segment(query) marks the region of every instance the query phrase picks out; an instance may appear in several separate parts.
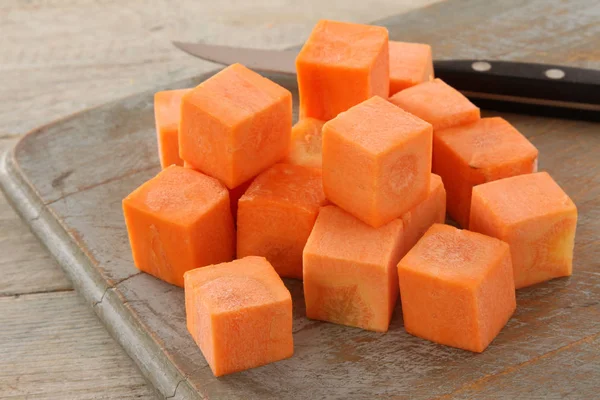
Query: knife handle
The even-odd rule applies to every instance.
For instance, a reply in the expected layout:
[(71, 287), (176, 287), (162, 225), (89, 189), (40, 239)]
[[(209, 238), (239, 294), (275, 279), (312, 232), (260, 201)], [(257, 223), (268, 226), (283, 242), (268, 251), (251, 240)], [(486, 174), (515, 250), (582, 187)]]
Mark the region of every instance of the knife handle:
[(462, 92), (476, 103), (484, 108), (490, 108), (506, 110), (508, 107), (496, 107), (503, 104), (519, 112), (529, 111), (535, 114), (540, 114), (539, 110), (545, 110), (544, 115), (600, 120), (600, 70), (595, 70), (544, 64), (502, 61), (478, 60), (442, 60), (434, 62), (435, 75)]

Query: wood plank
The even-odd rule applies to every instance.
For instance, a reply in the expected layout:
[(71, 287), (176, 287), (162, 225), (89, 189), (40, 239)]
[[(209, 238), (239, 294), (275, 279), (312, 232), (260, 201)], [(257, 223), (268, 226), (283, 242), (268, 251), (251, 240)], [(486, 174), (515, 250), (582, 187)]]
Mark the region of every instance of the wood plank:
[(379, 22), (383, 25), (390, 27), (390, 37), (408, 41), (419, 41), (433, 44), (434, 58), (447, 59), (452, 58), (513, 60), (562, 64), (590, 68), (600, 68), (600, 49), (597, 45), (597, 39), (600, 35), (600, 3), (596, 1), (564, 0), (532, 0), (524, 2), (519, 0), (510, 0), (493, 2), (481, 0), (462, 0), (460, 1), (448, 1), (402, 15), (393, 16)]
[(0, 297), (0, 353), (2, 357), (0, 372), (0, 392), (3, 399), (21, 398), (34, 399), (94, 399), (103, 398), (128, 399), (155, 398), (153, 391), (140, 375), (134, 364), (113, 341), (94, 315), (74, 292), (24, 295), (9, 297)]
[(153, 0), (151, 8), (144, 0), (105, 0), (101, 2), (74, 0), (35, 0), (31, 1), (9, 0), (0, 3), (0, 71), (3, 77), (0, 92), (0, 128), (11, 133), (23, 133), (48, 122), (81, 110), (214, 69), (215, 65), (189, 56), (173, 47), (170, 40), (201, 40), (214, 43), (269, 48), (282, 48), (298, 44), (306, 38), (317, 20), (323, 18), (368, 22), (432, 3), (440, 0), (370, 0), (366, 3), (331, 0), (324, 6), (317, 0), (301, 2), (295, 0), (239, 2), (234, 0), (210, 1), (181, 0), (174, 4), (169, 0)]
[(46, 292), (66, 290), (72, 289), (72, 285), (65, 275), (61, 268), (32, 233), (29, 228), (10, 207), (4, 195), (0, 191), (0, 269), (2, 273), (2, 279), (0, 279), (0, 296), (37, 292)]
[(500, 392), (504, 398), (553, 399), (590, 399), (597, 398), (600, 387), (600, 335), (596, 334), (565, 346), (536, 360), (502, 372), (494, 376), (486, 377), (467, 386), (444, 398), (453, 399), (497, 399)]

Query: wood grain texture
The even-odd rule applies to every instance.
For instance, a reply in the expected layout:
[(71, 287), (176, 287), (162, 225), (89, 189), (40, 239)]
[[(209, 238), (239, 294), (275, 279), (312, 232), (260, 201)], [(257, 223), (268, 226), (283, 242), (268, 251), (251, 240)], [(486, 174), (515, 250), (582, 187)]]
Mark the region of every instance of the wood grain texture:
[[(27, 293), (61, 291), (72, 289), (72, 286), (57, 263), (45, 250), (43, 245), (37, 240), (28, 227), (11, 208), (4, 195), (0, 191), (0, 269), (2, 278), (0, 280), (0, 297)], [(17, 141), (10, 135), (5, 135), (3, 140), (0, 133), (0, 151), (14, 145)]]
[(534, 361), (494, 376), (482, 379), (446, 397), (450, 399), (497, 399), (500, 392), (506, 398), (551, 399), (582, 399), (581, 381), (590, 386), (590, 395), (597, 397), (600, 389), (600, 335), (596, 334), (565, 346)]
[[(75, 120), (46, 127), (23, 141), (10, 161), (19, 167), (1, 177), (5, 185), (24, 178), (30, 187), (9, 190), (20, 211), (30, 219), (33, 228), (43, 241), (54, 244), (54, 253), (113, 334), (139, 364), (164, 396), (183, 398), (257, 398), (347, 398), (429, 398), (433, 396), (480, 397), (512, 397), (520, 392), (556, 396), (560, 386), (551, 386), (544, 392), (537, 388), (538, 380), (552, 377), (544, 372), (547, 364), (567, 365), (581, 351), (597, 356), (595, 341), (600, 328), (599, 219), (600, 172), (596, 160), (600, 150), (599, 124), (504, 115), (541, 149), (541, 168), (548, 170), (574, 199), (580, 214), (575, 254), (575, 274), (571, 278), (557, 280), (518, 292), (518, 311), (485, 354), (477, 355), (439, 346), (411, 337), (404, 332), (399, 311), (394, 317), (390, 333), (384, 335), (308, 320), (304, 316), (301, 285), (296, 281), (286, 281), (293, 295), (296, 354), (292, 359), (216, 380), (184, 329), (182, 291), (132, 269), (120, 213), (116, 209), (121, 197), (155, 172), (157, 162), (151, 150), (154, 137), (153, 128), (129, 120), (148, 121), (150, 113), (150, 92), (81, 115)], [(558, 62), (600, 68), (600, 60), (589, 38), (598, 37), (598, 6), (593, 2), (536, 0), (522, 4), (514, 1), (498, 4), (474, 0), (454, 1), (384, 21), (395, 39), (432, 42), (437, 58), (483, 57)], [(76, 159), (71, 173), (60, 159), (76, 131), (99, 136), (78, 142), (77, 152), (91, 158), (89, 163)], [(599, 390), (595, 380), (578, 380), (569, 386), (576, 397), (593, 398)], [(115, 169), (107, 155), (115, 152), (114, 142), (129, 147)], [(593, 358), (588, 365), (573, 363), (571, 368), (583, 374), (598, 366)], [(190, 86), (197, 78), (172, 84), (157, 80), (156, 88)], [(124, 130), (119, 123), (106, 130), (104, 121), (123, 121)], [(51, 156), (40, 160), (40, 151), (50, 149)], [(518, 392), (510, 387), (511, 380), (519, 380)], [(139, 140), (135, 142), (124, 137), (128, 131)]]
[(0, 91), (0, 129), (10, 133), (23, 133), (41, 125), (81, 110), (214, 69), (216, 65), (193, 58), (173, 47), (170, 40), (203, 41), (212, 43), (270, 48), (282, 48), (302, 43), (318, 19), (323, 18), (368, 22), (429, 4), (440, 0), (369, 0), (361, 2), (349, 2), (345, 0), (329, 0), (325, 3), (318, 0), (268, 0), (238, 1), (154, 0), (150, 2), (142, 0), (3, 0), (0, 4), (0, 72), (3, 76)]
[(131, 360), (118, 348), (92, 312), (84, 306), (76, 293), (72, 291), (64, 293), (24, 295), (20, 296), (0, 297), (0, 355), (0, 394), (3, 399), (142, 399), (155, 398), (152, 390), (137, 371)]

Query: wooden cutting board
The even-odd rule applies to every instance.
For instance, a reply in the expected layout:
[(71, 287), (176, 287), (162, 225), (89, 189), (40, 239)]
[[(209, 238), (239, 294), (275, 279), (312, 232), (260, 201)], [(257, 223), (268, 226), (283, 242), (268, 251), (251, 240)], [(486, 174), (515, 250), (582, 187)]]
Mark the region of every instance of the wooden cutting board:
[[(141, 368), (144, 374), (166, 398), (190, 399), (209, 398), (246, 399), (254, 398), (295, 399), (427, 398), (441, 396), (452, 398), (484, 398), (567, 395), (579, 398), (594, 398), (600, 389), (600, 382), (587, 377), (598, 376), (600, 353), (600, 124), (503, 114), (540, 149), (540, 169), (549, 171), (576, 203), (579, 211), (573, 276), (518, 291), (518, 310), (500, 335), (482, 355), (437, 345), (408, 335), (402, 328), (401, 312), (397, 310), (387, 335), (305, 319), (301, 281), (286, 280), (294, 300), (294, 327), (295, 355), (291, 359), (217, 379), (213, 377), (201, 353), (186, 331), (182, 290), (138, 272), (133, 265), (121, 210), (121, 198), (158, 172), (152, 103), (154, 92), (147, 92), (74, 115), (31, 132), (1, 159), (0, 179), (8, 198), (60, 263), (109, 330)], [(516, 1), (454, 0), (382, 21), (393, 39), (432, 43), (436, 58), (482, 58), (546, 62), (600, 69), (600, 4), (595, 1)], [(209, 76), (202, 76), (156, 89), (191, 87)], [(279, 83), (297, 94), (294, 79), (270, 76)]]

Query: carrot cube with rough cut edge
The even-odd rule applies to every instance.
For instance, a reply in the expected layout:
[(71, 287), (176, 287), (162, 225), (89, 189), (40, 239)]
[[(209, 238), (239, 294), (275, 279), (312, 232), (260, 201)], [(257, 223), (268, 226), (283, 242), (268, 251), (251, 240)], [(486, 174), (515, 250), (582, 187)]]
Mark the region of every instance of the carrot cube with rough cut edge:
[(239, 186), (286, 156), (289, 148), (292, 119), (292, 96), (288, 90), (252, 71), (240, 64), (233, 64), (203, 82), (184, 96), (182, 102), (179, 134), (180, 156), (197, 170), (218, 179), (231, 189)]
[(448, 202), (447, 206), (449, 215), (463, 227), (467, 229), (471, 202), (471, 195), (473, 187), (480, 184), (512, 176), (531, 173), (537, 171), (538, 150), (507, 121), (499, 117), (481, 119), (473, 123), (436, 131), (433, 138), (433, 158), (432, 171), (442, 177), (447, 193)]
[[(233, 217), (235, 223), (237, 219), (237, 214), (238, 204), (239, 200), (251, 184), (254, 179), (250, 179), (234, 188), (228, 189), (229, 195), (231, 212)], [(183, 165), (185, 168), (189, 168), (198, 171), (189, 163), (184, 161)]]
[(435, 174), (431, 174), (429, 192), (426, 199), (401, 216), (404, 226), (404, 253), (407, 253), (417, 242), (429, 228), (433, 223), (444, 223), (446, 216), (446, 192), (441, 178)]
[(171, 284), (183, 286), (183, 276), (186, 271), (207, 265), (233, 260), (235, 233), (228, 193), (225, 187), (217, 180), (190, 169), (172, 165), (163, 170), (155, 177), (140, 186), (123, 200), (123, 209), (135, 266), (139, 269)]
[(237, 257), (243, 257), (251, 255), (266, 257), (281, 277), (302, 279), (302, 252), (316, 220), (320, 207), (327, 203), (322, 187), (321, 171), (318, 169), (288, 164), (277, 164), (255, 178), (250, 186), (239, 200), (237, 226)]
[(292, 317), (292, 302), (290, 293), (267, 260), (261, 257), (247, 257), (242, 259), (188, 271), (185, 275), (185, 300), (187, 327), (191, 335), (201, 350), (214, 375), (220, 376), (260, 366), (293, 356)]
[(514, 272), (515, 287), (518, 289), (558, 277), (570, 276), (572, 272), (573, 253), (577, 219), (577, 208), (573, 202), (547, 172), (516, 176), (487, 183), (474, 187), (470, 215), (469, 229), (504, 240), (510, 245)]
[(321, 20), (316, 25), (297, 57), (296, 64), (300, 102), (300, 116), (316, 118), (325, 121), (329, 120), (351, 107), (375, 95), (387, 98), (389, 94), (389, 75), (388, 30), (382, 27), (325, 20)]
[(157, 92), (154, 96), (154, 108), (160, 164), (163, 169), (173, 164), (183, 166), (183, 161), (179, 156), (179, 151), (178, 130), (180, 118), (181, 98), (192, 89), (180, 89), (178, 90), (170, 90)]
[(398, 292), (396, 265), (402, 255), (403, 241), (403, 220), (397, 219), (379, 228), (374, 228), (362, 222), (336, 206), (325, 206), (321, 210), (303, 253), (304, 267), (304, 293), (307, 317), (370, 330), (386, 332), (396, 303)]
[(389, 41), (390, 77), (390, 96), (400, 91), (423, 82), (433, 81), (434, 77), (431, 46), (426, 44)]
[(379, 227), (401, 216), (426, 198), (429, 189), (432, 149), (432, 128), (430, 124), (404, 111), (378, 96), (372, 98), (346, 111), (324, 125), (323, 130), (323, 185), (327, 198), (341, 208), (373, 227)]
[(409, 334), (441, 344), (481, 353), (498, 334), (510, 318), (516, 307), (516, 299), (509, 245), (502, 241), (481, 234), (455, 228), (448, 225), (434, 224), (398, 264), (398, 272), (401, 302), (405, 329)]
[(313, 118), (303, 118), (296, 123), (292, 128), (290, 150), (285, 162), (293, 164), (316, 168), (321, 168), (322, 164), (322, 129), (324, 122)]
[(401, 91), (390, 97), (389, 101), (406, 111), (432, 124), (434, 130), (442, 129), (460, 125), (476, 121), (480, 118), (480, 110), (463, 95), (455, 89), (448, 85), (440, 79), (437, 78), (432, 81), (419, 84)]

